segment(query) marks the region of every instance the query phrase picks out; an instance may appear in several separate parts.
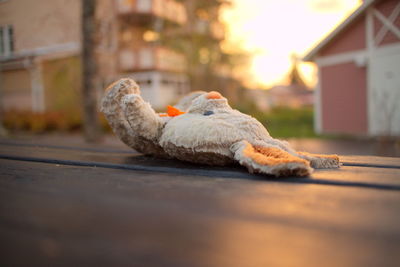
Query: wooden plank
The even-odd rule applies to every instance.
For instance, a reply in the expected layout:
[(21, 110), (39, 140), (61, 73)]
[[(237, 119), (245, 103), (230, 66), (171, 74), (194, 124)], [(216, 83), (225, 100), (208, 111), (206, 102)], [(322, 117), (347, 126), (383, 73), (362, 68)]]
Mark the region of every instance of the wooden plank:
[(268, 181), (151, 173), (101, 168), (77, 167), (5, 160), (0, 160), (0, 239), (3, 245), (0, 266), (19, 265), (57, 265), (74, 266), (78, 265), (141, 266), (258, 266), (319, 265), (322, 261), (325, 266), (396, 266), (400, 259), (400, 194), (396, 191), (376, 190), (317, 185), (280, 183), (275, 180)]
[(350, 166), (374, 166), (383, 167), (396, 168), (400, 168), (400, 158), (390, 157), (367, 156), (356, 156), (342, 155), (344, 156), (340, 156), (341, 160), (345, 165)]
[[(41, 147), (26, 147), (4, 146), (0, 146), (0, 157), (7, 156), (26, 157), (33, 158), (39, 161), (55, 162), (56, 160), (65, 160), (69, 162), (56, 162), (60, 164), (77, 165), (74, 163), (82, 163), (91, 166), (101, 166), (109, 168), (120, 168), (185, 174), (189, 175), (220, 176), (247, 179), (275, 179), (262, 175), (255, 175), (249, 174), (242, 166), (220, 167), (212, 167), (208, 166), (191, 164), (175, 160), (157, 159), (150, 157), (141, 156), (140, 154), (114, 153), (89, 151), (67, 150), (55, 148)], [(310, 178), (301, 178), (281, 179), (282, 182), (290, 182), (316, 184), (323, 184), (347, 186), (356, 186), (386, 189), (400, 190), (400, 169), (394, 168), (387, 168), (342, 166), (340, 169), (322, 170), (316, 170)], [(378, 158), (378, 161), (384, 162), (384, 159)]]
[[(95, 146), (91, 145), (91, 146), (86, 145), (82, 147), (61, 143), (56, 145), (52, 144), (43, 143), (43, 141), (36, 144), (33, 140), (27, 141), (29, 140), (19, 140), (1, 139), (0, 137), (0, 149), (10, 149), (14, 150), (16, 149), (11, 147), (20, 147), (24, 149), (32, 148), (35, 150), (39, 149), (46, 150), (46, 149), (50, 151), (54, 149), (59, 150), (65, 150), (79, 152), (84, 152), (103, 153), (110, 154), (108, 153), (127, 155), (125, 154), (134, 155), (139, 155), (141, 154), (127, 147), (120, 145), (114, 147), (109, 145)], [(340, 158), (344, 165), (351, 166), (372, 166), (379, 167), (400, 168), (400, 158), (391, 157), (369, 156), (347, 155), (341, 155)]]
[(400, 185), (400, 169), (385, 168), (365, 167), (342, 166), (338, 169), (322, 170), (324, 169), (316, 170), (312, 175), (311, 179), (327, 180), (340, 182), (369, 183), (373, 184), (390, 185), (395, 185), (396, 187)]
[(4, 139), (0, 138), (0, 147), (23, 147), (27, 148), (29, 147), (38, 148), (57, 149), (75, 151), (81, 151), (111, 153), (120, 153), (137, 154), (141, 154), (134, 150), (124, 145), (124, 144), (116, 146), (105, 145), (103, 144), (100, 146), (86, 143), (77, 145), (78, 144), (69, 144), (67, 140), (63, 142), (59, 142), (55, 145), (54, 142), (47, 143), (43, 143), (43, 141), (39, 142), (35, 142), (34, 140), (26, 140), (20, 141), (22, 140)]

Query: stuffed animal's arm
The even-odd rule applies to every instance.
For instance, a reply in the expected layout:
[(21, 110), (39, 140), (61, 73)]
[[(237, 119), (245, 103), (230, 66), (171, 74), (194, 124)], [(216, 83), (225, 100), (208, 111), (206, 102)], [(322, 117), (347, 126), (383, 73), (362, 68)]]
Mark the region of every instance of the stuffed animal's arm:
[(149, 155), (155, 155), (163, 157), (168, 157), (162, 148), (158, 145), (158, 139), (159, 131), (163, 124), (148, 104), (139, 96), (140, 92), (139, 86), (132, 79), (124, 78), (112, 84), (107, 88), (102, 100), (101, 109), (115, 134), (126, 144), (139, 152)]
[(138, 135), (146, 139), (151, 140), (157, 142), (160, 135), (163, 127), (165, 123), (156, 113), (151, 107), (149, 103), (145, 102), (140, 95), (136, 94), (129, 94), (124, 96), (122, 100), (121, 107), (124, 112), (126, 119), (134, 132)]
[(132, 138), (135, 134), (132, 130), (128, 122), (125, 117), (124, 113), (121, 107), (122, 98), (126, 95), (131, 94), (139, 94), (140, 90), (137, 84), (131, 79), (120, 79), (112, 84), (107, 88), (102, 100), (101, 109), (114, 132), (124, 143), (133, 148), (135, 148), (136, 139)]

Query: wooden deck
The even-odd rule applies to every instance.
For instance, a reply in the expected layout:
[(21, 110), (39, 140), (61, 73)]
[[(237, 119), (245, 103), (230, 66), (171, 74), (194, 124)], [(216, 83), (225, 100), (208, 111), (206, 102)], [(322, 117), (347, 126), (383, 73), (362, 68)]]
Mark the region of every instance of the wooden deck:
[(344, 165), (339, 170), (318, 170), (309, 178), (296, 178), (276, 179), (250, 174), (240, 167), (213, 168), (174, 161), (154, 159), (126, 150), (103, 149), (99, 147), (76, 148), (63, 144), (48, 146), (5, 140), (0, 140), (0, 241), (1, 249), (0, 266), (373, 266), (399, 266), (400, 258), (400, 158), (343, 156)]

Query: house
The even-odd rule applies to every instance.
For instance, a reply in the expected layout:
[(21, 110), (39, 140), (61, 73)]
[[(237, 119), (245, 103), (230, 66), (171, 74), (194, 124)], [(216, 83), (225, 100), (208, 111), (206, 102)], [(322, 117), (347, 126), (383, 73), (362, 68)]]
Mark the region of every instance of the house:
[(400, 0), (366, 0), (360, 7), (304, 57), (303, 61), (312, 61), (317, 64), (319, 71), (319, 81), (315, 93), (315, 128), (318, 133), (335, 133), (368, 136), (400, 136)]
[[(49, 110), (80, 110), (81, 65), (80, 61), (81, 49), (81, 0), (37, 0), (33, 1), (15, 0), (0, 1), (0, 94), (1, 110), (26, 110), (36, 112), (43, 112)], [(188, 78), (185, 73), (186, 59), (183, 55), (162, 44), (158, 40), (159, 33), (165, 29), (182, 27), (186, 21), (186, 10), (182, 4), (173, 0), (98, 0), (96, 9), (97, 27), (97, 37), (96, 56), (98, 61), (97, 80), (99, 95), (106, 85), (121, 77), (132, 77), (141, 84), (143, 97), (153, 104), (154, 108), (162, 108), (189, 90)]]
[[(38, 112), (45, 111), (45, 84), (43, 72), (52, 67), (48, 63), (68, 58), (73, 60), (79, 55), (80, 47), (80, 28), (79, 1), (45, 0), (33, 1), (9, 0), (0, 2), (0, 80), (1, 106), (3, 110), (23, 109)], [(68, 12), (65, 12), (65, 5), (68, 5)]]
[(299, 69), (299, 61), (296, 55), (292, 55), (292, 65), (291, 69), (288, 74), (289, 85), (278, 85), (274, 86), (268, 90), (268, 94), (269, 102), (271, 107), (276, 107), (283, 106), (287, 107), (296, 108), (307, 106), (312, 106), (313, 102), (313, 91), (308, 88), (301, 75)]

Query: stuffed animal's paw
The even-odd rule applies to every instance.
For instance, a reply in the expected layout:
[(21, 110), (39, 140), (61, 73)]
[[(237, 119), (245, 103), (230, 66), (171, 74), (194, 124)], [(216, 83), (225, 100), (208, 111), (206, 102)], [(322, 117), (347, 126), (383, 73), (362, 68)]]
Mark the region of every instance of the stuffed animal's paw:
[(143, 100), (140, 95), (136, 94), (130, 94), (123, 96), (120, 104), (123, 109), (128, 105), (135, 106), (139, 106)]
[(124, 78), (117, 81), (112, 84), (107, 88), (104, 96), (102, 102), (101, 109), (102, 113), (111, 114), (115, 113), (119, 111), (122, 100), (123, 97), (130, 94), (140, 94), (140, 90), (139, 87), (134, 80), (128, 78)]

